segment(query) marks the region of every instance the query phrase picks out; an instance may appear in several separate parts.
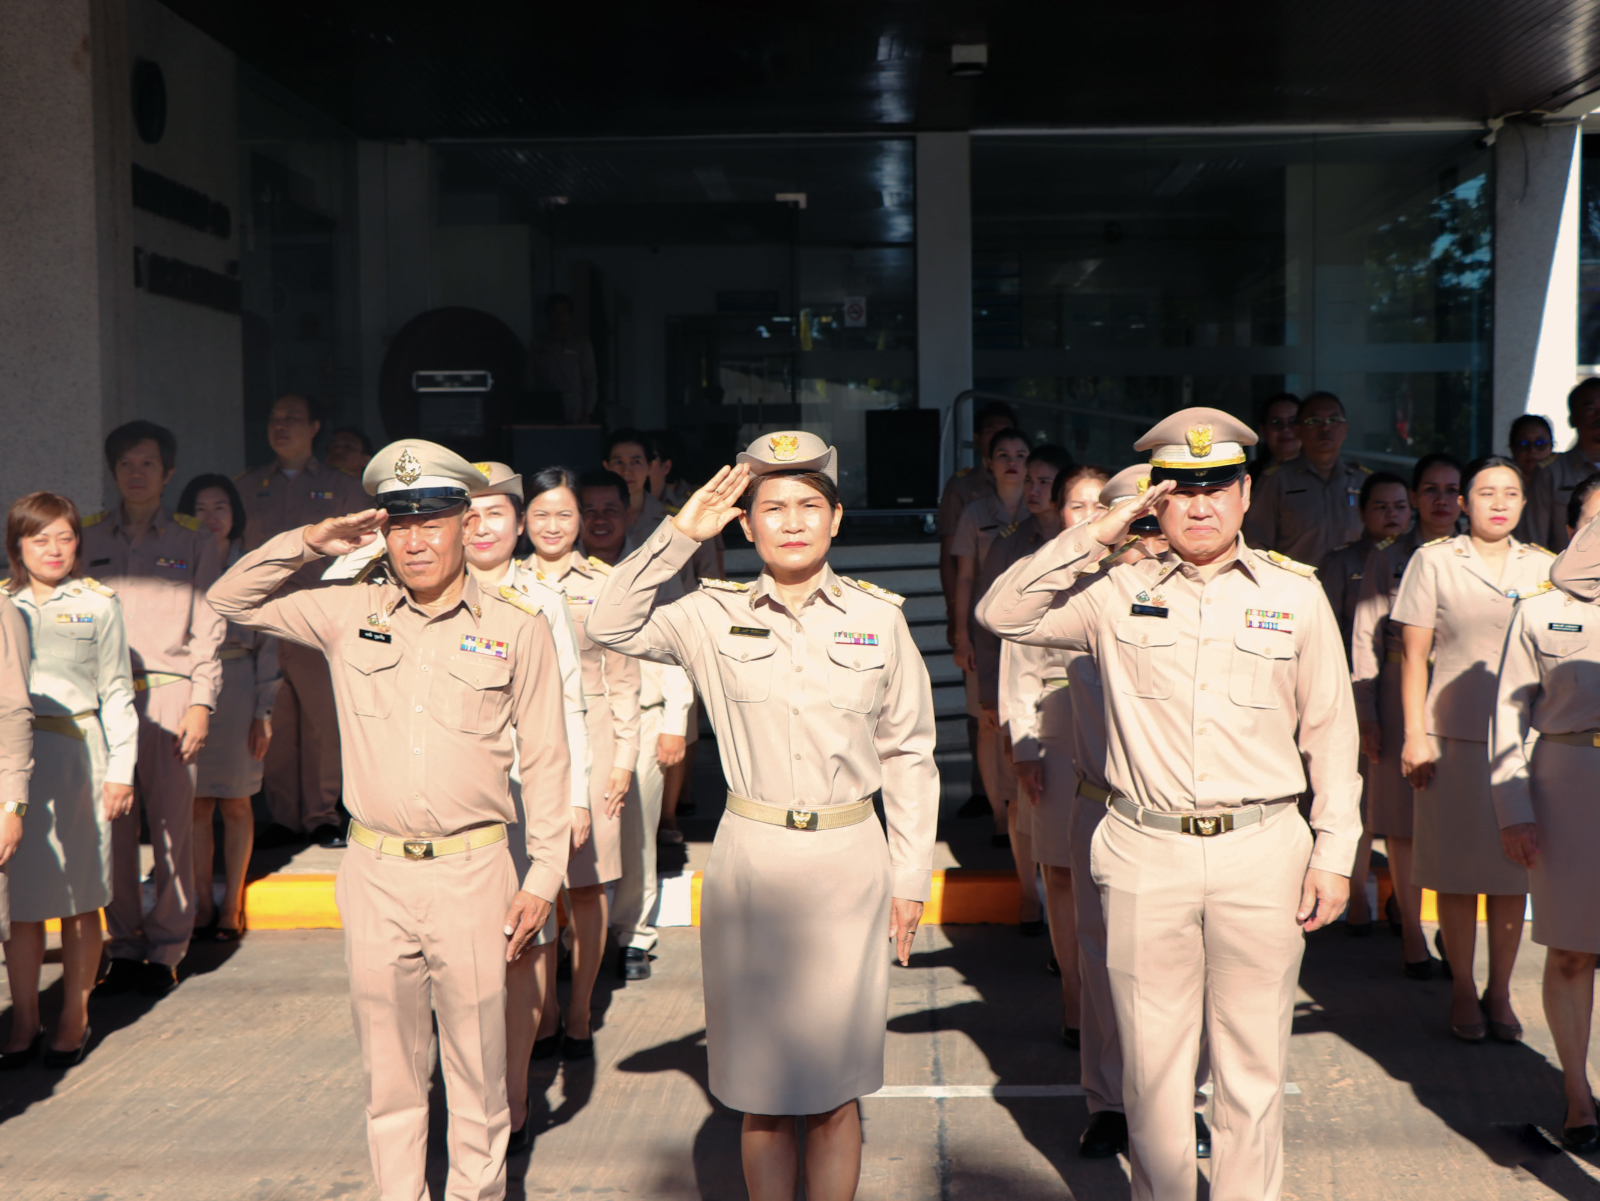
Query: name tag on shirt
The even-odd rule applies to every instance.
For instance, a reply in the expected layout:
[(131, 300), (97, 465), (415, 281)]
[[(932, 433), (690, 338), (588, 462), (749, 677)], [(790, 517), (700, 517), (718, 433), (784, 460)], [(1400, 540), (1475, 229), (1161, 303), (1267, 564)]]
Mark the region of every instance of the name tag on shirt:
[(92, 624), (94, 619), (92, 614), (86, 613), (61, 613), (56, 615), (56, 622), (60, 624)]
[(1169, 614), (1168, 608), (1149, 604), (1133, 603), (1131, 607), (1131, 614), (1136, 615), (1163, 618), (1167, 618)]
[(506, 642), (470, 634), (461, 636), (460, 651), (470, 652), (500, 659), (508, 659), (508, 646)]
[(1245, 609), (1245, 623), (1248, 628), (1274, 630), (1292, 634), (1294, 615), (1288, 612), (1258, 609)]
[(387, 644), (392, 642), (392, 635), (386, 632), (370, 629), (365, 629), (358, 631), (360, 638), (377, 642)]
[(765, 628), (754, 628), (750, 627), (730, 626), (730, 634), (747, 637), (764, 638), (769, 636), (771, 631)]
[(1562, 623), (1557, 623), (1553, 622), (1548, 625), (1549, 630), (1555, 632), (1581, 633), (1583, 629), (1582, 624)]
[(108, 566), (111, 562), (111, 558), (102, 558), (100, 559), (91, 560), (90, 565), (92, 567)]
[(1285, 495), (1292, 495), (1303, 494), (1308, 490), (1304, 488), (1298, 489), (1285, 489)]
[(879, 636), (875, 633), (845, 632), (835, 632), (835, 644), (869, 646), (879, 646)]
[(188, 570), (188, 565), (186, 561), (159, 557), (154, 561), (157, 568), (173, 570)]
[(259, 499), (269, 498), (273, 495), (269, 489), (265, 491), (257, 491), (254, 496)]
[(309, 498), (313, 500), (321, 500), (325, 501), (334, 499), (334, 495), (332, 491), (317, 491), (313, 490), (308, 492)]

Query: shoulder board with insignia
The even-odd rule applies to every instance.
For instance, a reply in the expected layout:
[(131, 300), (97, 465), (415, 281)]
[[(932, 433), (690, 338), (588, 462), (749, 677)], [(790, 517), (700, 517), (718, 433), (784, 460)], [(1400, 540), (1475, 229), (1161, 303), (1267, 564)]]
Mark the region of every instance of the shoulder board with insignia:
[(392, 578), (389, 568), (387, 554), (376, 557), (366, 564), (354, 578), (353, 582), (358, 584), (363, 583), (380, 584), (392, 582)]
[(1397, 536), (1390, 536), (1378, 542), (1375, 546), (1375, 550), (1383, 550), (1394, 544)]
[(252, 472), (247, 468), (238, 473), (233, 477), (233, 481), (236, 483), (242, 480)]
[(83, 516), (80, 523), (83, 528), (88, 528), (102, 521), (109, 515), (109, 511), (102, 510), (97, 512)]
[(186, 529), (192, 531), (198, 531), (201, 527), (200, 522), (195, 516), (179, 513), (173, 513), (173, 519), (177, 524)]
[(601, 574), (610, 574), (612, 567), (595, 556), (589, 556), (587, 560), (588, 565)]
[(1315, 574), (1315, 568), (1293, 560), (1277, 551), (1267, 551), (1267, 558), (1275, 564), (1298, 575), (1309, 578)]
[(849, 584), (868, 594), (892, 604), (898, 607), (904, 605), (904, 598), (898, 594), (866, 581), (841, 576), (840, 578), (844, 583)]
[(961, 467), (955, 473), (955, 478), (960, 479), (965, 478), (973, 469), (969, 467)]
[(1282, 461), (1274, 459), (1261, 473), (1263, 478), (1272, 476), (1282, 467)]
[(682, 506), (663, 503), (663, 507), (668, 514), (675, 516), (681, 513)]
[(540, 614), (540, 609), (531, 599), (515, 588), (507, 585), (502, 585), (497, 590), (500, 598), (515, 607), (530, 615), (536, 615)]
[(1356, 468), (1362, 473), (1368, 475), (1372, 474), (1372, 469), (1361, 464), (1355, 464)]
[(1556, 557), (1556, 553), (1538, 544), (1530, 543), (1526, 543), (1530, 548), (1541, 552), (1553, 558)]
[(80, 582), (86, 587), (103, 596), (110, 597), (116, 597), (116, 592), (112, 589), (93, 578), (85, 576), (80, 578)]
[(1453, 541), (1456, 535), (1448, 535), (1432, 540), (1423, 544), (1423, 547), (1430, 547), (1447, 543)]
[(701, 578), (698, 585), (703, 589), (717, 590), (738, 593), (750, 592), (750, 585), (733, 581), (709, 578)]
[(0, 581), (0, 590), (9, 594), (12, 590), (12, 580), (8, 577)]
[(1347, 549), (1355, 543), (1348, 542), (1335, 547), (1333, 554)]

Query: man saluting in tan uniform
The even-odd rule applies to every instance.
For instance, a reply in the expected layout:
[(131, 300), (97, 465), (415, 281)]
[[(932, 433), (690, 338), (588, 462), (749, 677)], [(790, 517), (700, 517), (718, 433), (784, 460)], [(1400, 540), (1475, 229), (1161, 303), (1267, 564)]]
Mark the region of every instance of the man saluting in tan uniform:
[[(344, 796), (354, 818), (336, 886), (356, 1029), (366, 1078), (369, 1146), (380, 1197), (392, 1201), (426, 1197), (431, 992), (450, 1107), (448, 1197), (495, 1201), (505, 1195), (505, 1156), (510, 1129), (506, 1087), (505, 970), (543, 927), (565, 872), (570, 822), (569, 768), (560, 674), (549, 626), (514, 588), (481, 589), (466, 571), (465, 546), (474, 526), (467, 500), (484, 476), (448, 449), (420, 440), (391, 444), (372, 459), (362, 483), (380, 507), (282, 533), (239, 561), (211, 590), (212, 605), (228, 619), (320, 650), (329, 661), (343, 742)], [(323, 556), (349, 554), (382, 535), (395, 582), (307, 582), (294, 573)], [(529, 870), (519, 884), (506, 843), (506, 824), (516, 818), (508, 782), (514, 747), (520, 758)]]
[[(1215, 1083), (1211, 1184), (1213, 1201), (1272, 1201), (1281, 1194), (1282, 1094), (1303, 932), (1322, 927), (1343, 910), (1360, 828), (1355, 710), (1337, 622), (1310, 567), (1245, 547), (1238, 533), (1251, 497), (1242, 448), (1256, 440), (1249, 428), (1221, 411), (1189, 408), (1162, 421), (1134, 446), (1152, 452), (1150, 489), (1092, 523), (1069, 529), (995, 582), (977, 616), (995, 632), (1025, 643), (1088, 651), (1100, 666), (1107, 720), (1108, 814), (1093, 836), (1089, 863), (1106, 918), (1108, 971), (1122, 1050), (1134, 1198), (1175, 1201), (1196, 1196), (1192, 1102), (1202, 1014), (1209, 1037)], [(1171, 550), (1102, 572), (1099, 563), (1124, 545), (1132, 522), (1154, 511)], [(1315, 796), (1308, 829), (1295, 804), (1309, 781)]]

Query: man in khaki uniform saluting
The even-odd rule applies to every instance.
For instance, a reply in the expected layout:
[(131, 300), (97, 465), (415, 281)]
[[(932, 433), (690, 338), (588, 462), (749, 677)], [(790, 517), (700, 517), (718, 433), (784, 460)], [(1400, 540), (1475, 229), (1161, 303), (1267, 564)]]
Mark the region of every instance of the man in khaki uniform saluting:
[[(415, 1201), (428, 1195), (424, 1176), (428, 1125), (430, 1009), (436, 1010), (450, 1114), (448, 1198), (493, 1201), (504, 1196), (509, 1117), (506, 1087), (505, 966), (528, 946), (545, 922), (565, 871), (570, 823), (569, 763), (560, 674), (549, 626), (515, 588), (481, 589), (465, 568), (469, 494), (484, 481), (473, 466), (443, 447), (417, 440), (391, 444), (374, 457), (362, 481), (380, 507), (281, 534), (239, 561), (211, 590), (212, 604), (228, 619), (308, 646), (328, 657), (344, 740), (346, 803), (354, 816), (335, 891), (344, 928), (352, 1007), (366, 1078), (369, 1146), (380, 1197), (388, 1201)], [(295, 574), (321, 557), (351, 553), (382, 535), (395, 582), (309, 582)], [(516, 818), (509, 785), (514, 746), (520, 762), (529, 870), (519, 884), (506, 843), (506, 824)]]
[[(341, 780), (339, 732), (327, 662), (317, 652), (290, 642), (279, 647), (283, 681), (274, 708), (273, 738), (264, 763), (263, 785), (267, 807), (278, 830), (268, 833), (289, 842), (291, 832), (304, 833), (325, 846), (344, 846), (337, 810)], [(321, 428), (313, 403), (304, 396), (288, 394), (275, 401), (268, 416), (268, 438), (276, 459), (235, 477), (247, 514), (243, 546), (248, 553), (278, 534), (363, 509), (367, 504), (359, 482), (344, 472), (315, 459), (312, 445)]]
[[(1282, 1094), (1303, 931), (1321, 928), (1343, 909), (1360, 829), (1355, 710), (1336, 619), (1310, 567), (1244, 547), (1238, 532), (1251, 497), (1242, 448), (1255, 440), (1248, 427), (1216, 409), (1187, 409), (1162, 421), (1134, 446), (1151, 450), (1152, 487), (1091, 524), (1070, 528), (995, 583), (978, 617), (1005, 638), (1090, 652), (1101, 668), (1107, 721), (1108, 814), (1093, 836), (1090, 865), (1106, 918), (1108, 974), (1124, 1058), (1123, 1078), (1134, 1198), (1191, 1199), (1197, 1190), (1192, 1100), (1203, 1013), (1215, 1076), (1211, 1186), (1213, 1201), (1272, 1201), (1281, 1194)], [(1097, 565), (1125, 543), (1131, 524), (1154, 511), (1171, 548), (1168, 553), (1100, 571)], [(1295, 802), (1307, 788), (1307, 765), (1314, 798), (1308, 831)]]

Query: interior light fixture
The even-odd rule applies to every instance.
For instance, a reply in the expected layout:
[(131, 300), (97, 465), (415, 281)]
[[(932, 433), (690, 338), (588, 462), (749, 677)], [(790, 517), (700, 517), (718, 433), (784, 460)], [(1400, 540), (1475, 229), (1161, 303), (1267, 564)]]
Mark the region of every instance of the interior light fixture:
[(956, 43), (951, 45), (951, 54), (948, 74), (957, 77), (975, 77), (983, 75), (986, 71), (988, 55), (987, 43)]

